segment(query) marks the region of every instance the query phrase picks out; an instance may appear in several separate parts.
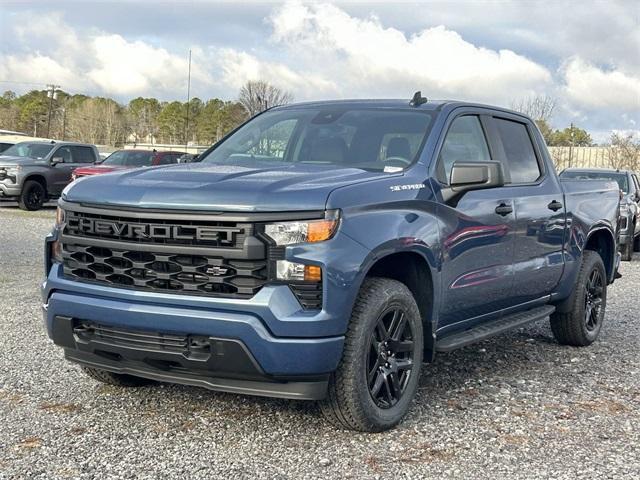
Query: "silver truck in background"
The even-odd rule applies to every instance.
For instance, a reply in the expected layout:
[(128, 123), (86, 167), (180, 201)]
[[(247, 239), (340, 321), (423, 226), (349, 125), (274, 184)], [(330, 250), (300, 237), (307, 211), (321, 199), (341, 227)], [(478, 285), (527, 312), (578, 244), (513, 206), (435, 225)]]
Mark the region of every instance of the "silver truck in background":
[(62, 191), (71, 181), (71, 175), (74, 169), (80, 166), (96, 163), (101, 158), (95, 145), (71, 142), (39, 141), (41, 142), (20, 142), (10, 147), (0, 154), (0, 198), (8, 198), (17, 200), (22, 210), (39, 210), (48, 199), (58, 197)]

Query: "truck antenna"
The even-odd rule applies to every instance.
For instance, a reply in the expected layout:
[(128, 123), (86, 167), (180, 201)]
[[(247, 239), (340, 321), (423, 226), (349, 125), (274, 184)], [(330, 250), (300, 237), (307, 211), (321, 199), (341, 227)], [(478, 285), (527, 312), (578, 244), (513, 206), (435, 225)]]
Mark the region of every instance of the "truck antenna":
[(414, 95), (410, 102), (409, 102), (411, 106), (417, 107), (423, 104), (428, 102), (428, 100), (426, 97), (422, 97), (421, 92), (422, 91), (416, 91)]

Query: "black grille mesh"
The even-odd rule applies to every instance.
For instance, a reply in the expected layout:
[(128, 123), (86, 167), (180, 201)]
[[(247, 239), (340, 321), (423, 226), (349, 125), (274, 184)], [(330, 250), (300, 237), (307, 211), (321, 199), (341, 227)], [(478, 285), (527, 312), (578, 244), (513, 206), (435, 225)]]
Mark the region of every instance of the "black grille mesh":
[(266, 260), (230, 260), (217, 257), (178, 254), (174, 255), (64, 243), (62, 252), (64, 274), (70, 279), (145, 290), (161, 291), (190, 294), (217, 295), (248, 298), (254, 295), (267, 281), (267, 267)]

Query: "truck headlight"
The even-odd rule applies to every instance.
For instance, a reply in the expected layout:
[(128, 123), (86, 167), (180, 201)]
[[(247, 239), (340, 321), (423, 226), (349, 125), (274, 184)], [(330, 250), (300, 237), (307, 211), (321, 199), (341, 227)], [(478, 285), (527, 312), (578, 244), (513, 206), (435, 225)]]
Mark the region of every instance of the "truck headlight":
[(320, 282), (322, 279), (322, 271), (321, 267), (313, 265), (308, 265), (286, 261), (287, 260), (280, 260), (276, 262), (276, 275), (278, 280), (308, 282)]
[(58, 207), (57, 206), (55, 221), (54, 227), (59, 229), (60, 228), (61, 228), (65, 220), (65, 212), (62, 208)]
[(21, 168), (21, 166), (17, 165), (19, 166), (12, 166), (0, 167), (0, 179), (3, 179), (7, 177), (12, 177), (14, 180)]
[(277, 245), (281, 246), (302, 243), (314, 243), (324, 241), (332, 238), (336, 231), (339, 223), (339, 216), (338, 211), (327, 212), (326, 218), (321, 220), (298, 221), (269, 224), (265, 226), (265, 234), (271, 238)]

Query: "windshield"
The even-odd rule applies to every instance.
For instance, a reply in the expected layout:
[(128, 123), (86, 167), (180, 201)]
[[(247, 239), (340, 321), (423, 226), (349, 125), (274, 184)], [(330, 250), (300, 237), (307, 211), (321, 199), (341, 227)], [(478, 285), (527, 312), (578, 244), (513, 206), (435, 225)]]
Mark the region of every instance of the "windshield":
[(54, 146), (50, 144), (34, 143), (29, 143), (23, 142), (14, 145), (5, 150), (1, 155), (5, 156), (28, 157), (36, 159), (41, 159), (47, 156)]
[(103, 165), (136, 167), (151, 166), (154, 155), (154, 152), (146, 152), (121, 150), (114, 152), (101, 163)]
[(420, 110), (366, 109), (334, 108), (325, 109), (319, 108), (301, 108), (267, 112), (250, 121), (209, 153), (201, 162), (252, 167), (266, 164), (302, 164), (325, 165), (358, 168), (367, 170), (392, 172), (401, 170), (412, 164), (417, 157), (432, 122), (433, 113)]
[(571, 171), (561, 173), (561, 177), (566, 179), (583, 180), (601, 180), (614, 181), (618, 183), (620, 189), (625, 193), (629, 193), (628, 179), (627, 174), (614, 172), (605, 172), (607, 171), (599, 172)]

